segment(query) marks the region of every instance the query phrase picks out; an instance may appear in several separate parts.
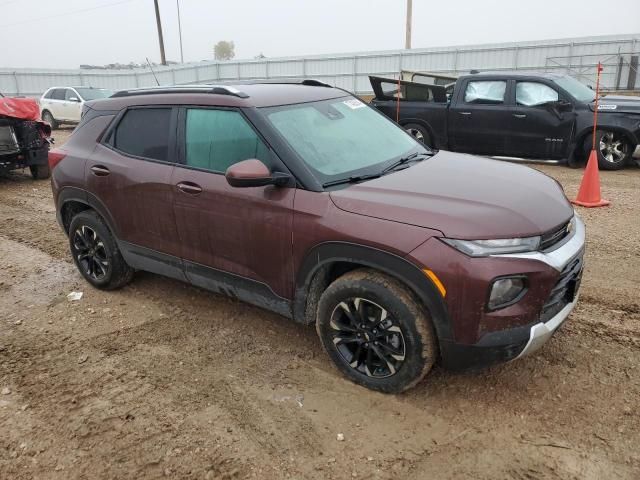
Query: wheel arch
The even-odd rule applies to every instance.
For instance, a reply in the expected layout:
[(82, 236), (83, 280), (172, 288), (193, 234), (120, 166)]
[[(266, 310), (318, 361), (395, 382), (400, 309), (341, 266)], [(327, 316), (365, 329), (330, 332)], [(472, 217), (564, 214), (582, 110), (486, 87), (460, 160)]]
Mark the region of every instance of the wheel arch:
[[(639, 140), (633, 132), (624, 126), (606, 123), (597, 125), (597, 130), (613, 131), (622, 134), (630, 140), (632, 147), (638, 145)], [(593, 132), (593, 126), (582, 128), (582, 130), (576, 135), (576, 149), (587, 150), (582, 152), (585, 153), (589, 151), (589, 145), (585, 142), (589, 139)]]
[(79, 212), (91, 209), (95, 211), (104, 221), (111, 232), (117, 237), (117, 231), (113, 219), (106, 208), (98, 198), (91, 194), (83, 190), (72, 187), (66, 187), (59, 192), (57, 202), (58, 206), (58, 215), (59, 221), (65, 232), (68, 234), (72, 218)]
[(295, 321), (305, 324), (314, 323), (319, 298), (332, 281), (347, 272), (359, 268), (369, 268), (379, 271), (397, 279), (411, 291), (419, 302), (429, 311), (439, 342), (453, 338), (446, 306), (435, 285), (416, 265), (397, 255), (373, 247), (346, 242), (326, 242), (316, 246), (309, 251), (303, 260), (297, 274), (293, 305), (293, 317)]

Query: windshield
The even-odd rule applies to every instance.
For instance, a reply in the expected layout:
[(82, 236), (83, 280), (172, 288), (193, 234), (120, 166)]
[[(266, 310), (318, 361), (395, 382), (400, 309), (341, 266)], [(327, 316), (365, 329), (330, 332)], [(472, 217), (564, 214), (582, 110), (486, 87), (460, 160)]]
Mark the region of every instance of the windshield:
[(321, 183), (356, 175), (380, 173), (386, 167), (403, 156), (415, 151), (426, 151), (424, 147), (386, 118), (356, 98), (350, 97), (341, 98), (301, 104), (262, 108), (268, 120), (298, 155), (312, 170)]
[(100, 99), (110, 97), (114, 92), (110, 90), (98, 88), (75, 88), (75, 89), (85, 101)]
[(595, 92), (577, 80), (569, 76), (564, 76), (562, 77), (553, 79), (553, 82), (565, 90), (578, 101), (586, 103), (589, 103), (595, 100)]

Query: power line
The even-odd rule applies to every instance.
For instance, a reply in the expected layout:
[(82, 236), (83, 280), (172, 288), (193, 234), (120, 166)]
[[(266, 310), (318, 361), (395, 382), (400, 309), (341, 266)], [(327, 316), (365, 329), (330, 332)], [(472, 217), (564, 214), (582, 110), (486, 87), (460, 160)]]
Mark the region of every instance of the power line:
[[(57, 14), (44, 17), (36, 18), (14, 23), (0, 25), (0, 28), (5, 28), (17, 26), (27, 24), (38, 21), (47, 20), (60, 17), (74, 15), (80, 13), (88, 12), (99, 9), (111, 7), (119, 5), (133, 2), (138, 0), (121, 0), (121, 1), (113, 3), (101, 5), (89, 8), (81, 9), (64, 13)], [(7, 4), (2, 4), (1, 6)]]

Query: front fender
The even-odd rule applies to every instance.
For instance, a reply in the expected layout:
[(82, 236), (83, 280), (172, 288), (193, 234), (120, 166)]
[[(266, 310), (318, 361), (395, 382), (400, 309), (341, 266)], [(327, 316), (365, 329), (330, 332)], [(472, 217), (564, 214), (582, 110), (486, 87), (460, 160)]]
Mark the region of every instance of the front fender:
[(293, 314), (295, 320), (304, 323), (310, 323), (310, 319), (305, 318), (308, 296), (312, 283), (318, 274), (327, 266), (337, 262), (344, 262), (374, 269), (396, 278), (407, 286), (427, 308), (429, 312), (438, 336), (439, 341), (452, 339), (452, 331), (446, 306), (436, 287), (417, 265), (400, 256), (372, 247), (346, 242), (326, 242), (316, 246), (309, 251), (303, 261), (297, 275), (294, 297)]

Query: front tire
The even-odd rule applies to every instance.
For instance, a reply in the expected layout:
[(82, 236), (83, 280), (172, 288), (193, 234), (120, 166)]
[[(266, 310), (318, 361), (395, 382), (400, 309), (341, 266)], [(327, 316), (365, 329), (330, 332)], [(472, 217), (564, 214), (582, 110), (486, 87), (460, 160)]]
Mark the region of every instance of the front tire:
[(90, 284), (99, 289), (110, 290), (119, 288), (130, 282), (133, 276), (134, 270), (126, 264), (110, 231), (99, 215), (95, 211), (87, 210), (76, 215), (72, 220), (69, 230), (70, 249), (75, 264), (82, 275)]
[(361, 269), (347, 273), (333, 282), (322, 295), (319, 302), (316, 328), (323, 346), (338, 369), (352, 381), (371, 389), (387, 393), (399, 393), (414, 386), (430, 371), (437, 357), (437, 340), (429, 315), (425, 308), (416, 301), (410, 291), (396, 279), (371, 270)]
[(596, 131), (596, 148), (599, 168), (605, 170), (618, 170), (625, 167), (632, 153), (632, 146), (626, 137), (619, 132), (603, 130)]

